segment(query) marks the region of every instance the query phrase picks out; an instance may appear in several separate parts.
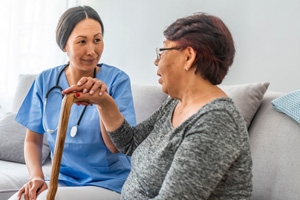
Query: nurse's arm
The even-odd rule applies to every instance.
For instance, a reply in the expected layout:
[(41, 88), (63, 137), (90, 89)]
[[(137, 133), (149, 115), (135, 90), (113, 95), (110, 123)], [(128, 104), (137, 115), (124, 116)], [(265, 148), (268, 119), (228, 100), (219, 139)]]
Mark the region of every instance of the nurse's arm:
[(44, 175), (42, 169), (42, 152), (43, 138), (43, 134), (40, 134), (27, 129), (27, 132), (24, 145), (24, 151), (25, 159), (28, 170), (30, 176), (30, 180), (37, 178), (44, 179)]
[(41, 165), (42, 156), (43, 134), (39, 134), (28, 129), (27, 130), (24, 146), (24, 152), (26, 164), (30, 177), (30, 181), (24, 185), (23, 186), (19, 191), (17, 197), (18, 195), (18, 199), (21, 199), (21, 196), (24, 192), (24, 198), (27, 199), (36, 199), (36, 198), (40, 193), (48, 188), (47, 185), (44, 180), (44, 175), (42, 169), (42, 163)]

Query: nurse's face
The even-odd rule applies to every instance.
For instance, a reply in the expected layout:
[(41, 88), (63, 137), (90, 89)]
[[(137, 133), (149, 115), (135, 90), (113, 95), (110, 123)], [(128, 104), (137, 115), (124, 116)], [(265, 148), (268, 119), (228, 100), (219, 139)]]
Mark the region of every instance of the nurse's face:
[(104, 47), (101, 27), (99, 22), (93, 19), (88, 18), (79, 22), (75, 27), (69, 37), (66, 45), (64, 51), (68, 54), (70, 61), (70, 66), (77, 69), (81, 71), (89, 71), (95, 67), (99, 61)]

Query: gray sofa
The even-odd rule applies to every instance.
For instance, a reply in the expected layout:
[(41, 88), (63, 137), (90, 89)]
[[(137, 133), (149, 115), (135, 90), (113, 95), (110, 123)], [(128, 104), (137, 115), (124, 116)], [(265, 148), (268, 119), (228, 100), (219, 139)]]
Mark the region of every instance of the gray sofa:
[[(234, 101), (244, 117), (248, 127), (253, 161), (253, 200), (291, 200), (300, 199), (300, 158), (300, 124), (288, 116), (273, 109), (270, 102), (285, 94), (267, 90), (269, 83), (254, 83), (252, 84), (226, 86), (220, 86)], [(1, 138), (0, 145), (0, 200), (7, 199), (19, 189), (23, 184), (27, 182), (29, 176), (27, 170), (26, 165), (22, 163), (23, 144), (25, 133), (24, 127), (20, 127), (14, 122), (12, 117), (16, 113), (36, 75), (20, 75), (18, 85), (11, 112), (2, 116), (0, 120), (0, 134)], [(148, 117), (168, 96), (161, 91), (160, 86), (154, 85), (132, 84), (132, 89), (137, 121), (140, 122)], [(49, 156), (49, 149), (45, 143), (43, 150), (44, 161), (43, 168), (46, 177), (49, 177), (51, 169), (51, 162)], [(16, 132), (22, 134), (16, 138)]]

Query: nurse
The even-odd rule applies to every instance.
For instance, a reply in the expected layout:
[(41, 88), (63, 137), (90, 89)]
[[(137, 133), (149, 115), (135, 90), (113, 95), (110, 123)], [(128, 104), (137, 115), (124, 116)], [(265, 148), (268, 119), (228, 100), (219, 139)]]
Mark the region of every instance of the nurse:
[[(11, 199), (46, 199), (48, 186), (43, 173), (41, 163), (41, 155), (44, 133), (45, 133), (53, 156), (60, 111), (60, 104), (62, 97), (61, 91), (77, 84), (82, 77), (93, 80), (93, 84), (88, 86), (83, 92), (93, 94), (99, 87), (103, 89), (99, 92), (108, 92), (115, 100), (120, 111), (131, 125), (135, 125), (136, 121), (129, 76), (118, 68), (104, 64), (98, 64), (103, 50), (103, 36), (104, 30), (102, 21), (95, 10), (87, 6), (69, 8), (61, 17), (57, 26), (56, 39), (58, 46), (69, 56), (69, 63), (43, 71), (37, 76), (18, 113), (15, 120), (27, 128), (25, 143), (25, 159), (31, 180), (23, 186)], [(122, 187), (131, 169), (130, 158), (118, 152), (107, 135), (105, 127), (99, 115), (98, 106), (93, 106), (74, 104), (71, 110), (63, 155), (60, 168), (59, 181), (60, 186), (57, 191), (56, 199), (119, 199)]]

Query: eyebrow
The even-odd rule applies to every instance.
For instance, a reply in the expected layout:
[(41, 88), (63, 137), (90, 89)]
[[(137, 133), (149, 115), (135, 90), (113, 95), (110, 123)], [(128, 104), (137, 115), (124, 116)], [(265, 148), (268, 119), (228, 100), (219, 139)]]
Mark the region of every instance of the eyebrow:
[[(88, 38), (86, 36), (82, 36), (80, 35), (75, 38), (81, 37), (86, 38)], [(95, 37), (99, 35), (101, 35), (101, 33), (98, 33), (93, 36)]]

